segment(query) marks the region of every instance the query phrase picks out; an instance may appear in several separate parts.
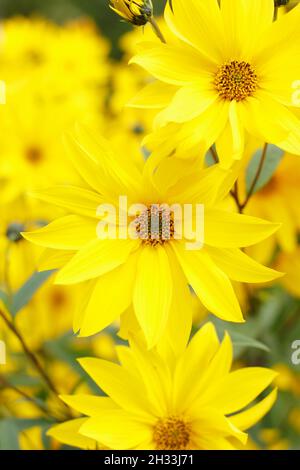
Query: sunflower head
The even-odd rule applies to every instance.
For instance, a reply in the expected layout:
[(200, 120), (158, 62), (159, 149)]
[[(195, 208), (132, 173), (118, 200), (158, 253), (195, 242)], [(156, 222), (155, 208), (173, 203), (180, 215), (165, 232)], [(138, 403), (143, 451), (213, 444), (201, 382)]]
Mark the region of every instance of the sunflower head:
[(127, 21), (137, 26), (143, 26), (149, 21), (152, 16), (153, 12), (153, 6), (151, 0), (110, 0), (110, 8)]

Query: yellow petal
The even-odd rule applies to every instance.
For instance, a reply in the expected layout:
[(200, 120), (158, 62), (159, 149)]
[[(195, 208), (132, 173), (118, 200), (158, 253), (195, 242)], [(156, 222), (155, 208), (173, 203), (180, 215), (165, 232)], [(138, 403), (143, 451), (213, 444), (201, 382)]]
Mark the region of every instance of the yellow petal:
[(197, 48), (201, 53), (214, 63), (218, 64), (222, 60), (224, 39), (225, 35), (219, 8), (217, 2), (214, 0), (201, 1), (195, 0), (183, 1), (185, 0), (174, 0), (172, 3), (172, 11), (169, 5), (166, 7), (165, 14), (166, 22), (173, 33), (182, 40)]
[(212, 323), (207, 323), (194, 335), (187, 348), (178, 362), (176, 366), (174, 377), (174, 404), (179, 411), (184, 412), (186, 408), (186, 400), (195, 384), (195, 377), (199, 375), (199, 371), (205, 371), (219, 346), (219, 341), (214, 327)]
[(142, 381), (137, 378), (134, 374), (126, 370), (122, 367), (118, 365), (101, 359), (91, 358), (78, 359), (80, 364), (96, 383), (116, 404), (130, 412), (151, 420), (149, 412), (151, 412), (150, 405), (147, 399), (146, 390)]
[(88, 418), (80, 418), (76, 419), (64, 422), (64, 423), (53, 426), (46, 434), (51, 437), (64, 444), (86, 450), (97, 450), (97, 444), (95, 440), (88, 437), (82, 435), (79, 431), (82, 425), (86, 422)]
[(269, 395), (258, 403), (247, 410), (230, 417), (230, 421), (238, 428), (241, 430), (246, 430), (253, 426), (257, 423), (267, 414), (274, 404), (277, 398), (277, 389), (274, 389)]
[(97, 224), (95, 220), (88, 219), (73, 215), (69, 215), (58, 219), (46, 226), (33, 232), (27, 232), (23, 234), (24, 238), (38, 245), (54, 249), (69, 250), (79, 250), (84, 245), (95, 239)]
[(192, 376), (190, 379), (190, 387), (186, 394), (185, 405), (187, 408), (195, 406), (198, 407), (198, 397), (201, 403), (202, 394), (209, 390), (212, 385), (218, 380), (227, 375), (230, 371), (232, 365), (233, 355), (233, 349), (231, 340), (228, 334), (226, 333), (220, 346), (216, 351), (214, 355), (206, 367), (202, 369), (202, 372), (197, 381), (193, 381)]
[(247, 434), (244, 433), (232, 424), (230, 420), (223, 415), (219, 410), (212, 408), (203, 409), (199, 408), (195, 408), (192, 412), (195, 417), (196, 414), (196, 419), (193, 420), (193, 429), (197, 437), (201, 439), (206, 437), (211, 438), (214, 436), (216, 440), (219, 437), (234, 437), (244, 444), (247, 442)]
[(190, 336), (192, 324), (192, 311), (193, 313), (192, 295), (184, 275), (173, 252), (168, 250), (169, 261), (172, 274), (173, 281), (172, 304), (171, 302), (170, 312), (165, 332), (160, 341), (157, 347), (163, 347), (163, 343), (169, 343), (176, 356), (178, 356), (182, 354), (186, 347)]
[(81, 248), (71, 260), (58, 274), (56, 280), (56, 284), (75, 284), (86, 280), (95, 278), (111, 271), (125, 262), (132, 251), (138, 246), (138, 242), (135, 240), (116, 240), (110, 239), (104, 240), (96, 239)]
[(209, 77), (201, 78), (199, 75), (198, 82), (186, 87), (183, 87), (176, 92), (170, 103), (156, 118), (155, 122), (159, 127), (164, 125), (168, 122), (175, 122), (182, 123), (194, 119), (205, 111), (209, 107), (214, 105), (214, 103), (217, 99), (217, 95), (214, 90), (211, 90), (211, 78)]
[(202, 56), (194, 49), (187, 45), (179, 46), (165, 45), (167, 44), (157, 45), (157, 43), (150, 44), (138, 54), (131, 59), (130, 63), (134, 63), (139, 65), (156, 78), (171, 85), (182, 86), (196, 82), (203, 67), (203, 61), (206, 65), (206, 62)]
[(208, 251), (214, 261), (228, 276), (232, 280), (240, 282), (259, 283), (267, 282), (281, 277), (283, 274), (262, 265), (254, 260), (238, 249), (221, 249), (210, 247), (209, 246)]
[(108, 397), (102, 397), (84, 394), (78, 394), (76, 395), (61, 395), (60, 397), (68, 406), (81, 413), (90, 416), (94, 416), (101, 415), (101, 412), (117, 408), (117, 405)]
[(140, 325), (146, 337), (149, 348), (153, 347), (157, 342), (165, 329), (169, 314), (172, 296), (172, 289), (173, 289), (171, 272), (168, 257), (164, 248), (160, 246), (153, 247), (145, 246), (142, 251), (138, 263), (136, 285), (135, 283), (133, 302), (136, 315)]
[(97, 218), (97, 207), (105, 202), (103, 198), (98, 194), (89, 190), (77, 187), (69, 186), (58, 186), (39, 192), (33, 192), (32, 195), (38, 199), (44, 202), (55, 205), (64, 209), (65, 209), (71, 213), (93, 218)]
[(221, 5), (221, 11), (224, 24), (224, 28), (226, 32), (225, 41), (225, 45), (223, 42), (223, 47), (226, 53), (238, 60), (243, 60), (250, 61), (258, 48), (263, 35), (271, 25), (273, 20), (274, 6), (273, 0), (222, 0)]
[(261, 219), (249, 216), (233, 213), (212, 209), (205, 210), (205, 243), (212, 246), (226, 248), (233, 248), (250, 246), (265, 239), (274, 233), (281, 226), (278, 224), (270, 223)]
[(137, 419), (129, 413), (121, 410), (119, 411), (104, 412), (99, 418), (89, 418), (80, 429), (80, 431), (83, 435), (96, 440), (105, 446), (117, 450), (135, 449), (142, 442), (151, 440), (152, 434), (152, 428)]
[(87, 301), (79, 323), (77, 323), (80, 329), (80, 337), (86, 337), (97, 333), (101, 331), (112, 323), (129, 307), (132, 302), (133, 291), (136, 274), (136, 265), (137, 261), (136, 257), (133, 253), (124, 264), (105, 274), (98, 279)]
[(59, 250), (45, 249), (41, 255), (38, 261), (38, 265), (39, 271), (44, 271), (56, 269), (63, 267), (67, 263), (69, 262), (76, 252), (68, 250), (67, 251)]
[(127, 106), (135, 108), (144, 108), (151, 109), (162, 108), (168, 105), (172, 99), (177, 90), (177, 88), (159, 81), (154, 81), (144, 87), (134, 98), (132, 98), (127, 105)]
[(229, 414), (234, 413), (243, 409), (258, 397), (260, 393), (264, 391), (268, 387), (278, 374), (272, 370), (258, 367), (249, 367), (232, 372), (214, 384), (214, 386), (209, 388), (206, 393), (199, 400), (200, 403), (205, 403), (209, 404), (218, 403), (218, 409), (225, 414)]
[(181, 243), (174, 243), (173, 245), (179, 261), (188, 280), (198, 297), (207, 309), (218, 317), (227, 321), (238, 322), (244, 322), (243, 317), (236, 295), (228, 278), (218, 267), (204, 250), (196, 251), (187, 251)]

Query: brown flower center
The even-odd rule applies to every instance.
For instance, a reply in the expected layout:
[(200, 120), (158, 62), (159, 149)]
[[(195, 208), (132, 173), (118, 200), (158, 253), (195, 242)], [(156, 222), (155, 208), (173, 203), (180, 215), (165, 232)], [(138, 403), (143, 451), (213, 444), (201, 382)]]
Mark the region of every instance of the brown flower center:
[(43, 158), (43, 154), (40, 148), (32, 146), (33, 147), (30, 147), (26, 150), (25, 157), (28, 162), (34, 165), (40, 163), (40, 162)]
[(175, 416), (171, 416), (164, 419), (160, 419), (157, 423), (154, 429), (153, 439), (155, 444), (156, 450), (182, 450), (187, 449), (190, 441), (190, 426), (186, 422), (179, 418)]
[(146, 210), (139, 215), (135, 220), (136, 232), (138, 236), (145, 244), (153, 246), (162, 245), (174, 238), (175, 229), (173, 213), (167, 208), (158, 204), (153, 204)]
[(230, 101), (236, 100), (237, 102), (242, 101), (253, 95), (257, 88), (258, 84), (258, 77), (251, 65), (247, 62), (231, 61), (219, 67), (219, 68), (215, 76), (214, 85), (219, 94), (219, 96), (225, 100)]

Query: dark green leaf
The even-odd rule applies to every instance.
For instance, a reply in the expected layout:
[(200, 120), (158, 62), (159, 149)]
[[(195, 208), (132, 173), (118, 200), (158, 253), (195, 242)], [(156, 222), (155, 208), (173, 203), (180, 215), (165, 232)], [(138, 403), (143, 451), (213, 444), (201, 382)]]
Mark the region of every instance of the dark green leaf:
[(271, 351), (270, 350), (266, 345), (259, 341), (253, 338), (234, 331), (233, 331), (229, 333), (234, 346), (239, 347), (247, 348), (248, 347), (262, 350), (267, 352)]
[[(282, 159), (284, 152), (279, 148), (274, 145), (268, 145), (266, 158), (264, 163), (263, 168), (256, 184), (253, 194), (257, 192), (263, 188), (266, 184), (270, 182), (278, 166)], [(246, 176), (246, 186), (247, 192), (249, 192), (259, 168), (262, 156), (262, 151), (261, 149), (256, 152), (252, 158), (250, 163), (247, 169)]]
[(8, 308), (9, 305), (7, 304), (9, 304), (8, 297), (6, 293), (4, 291), (0, 290), (0, 301), (2, 300), (6, 307)]
[[(245, 349), (250, 348), (258, 349), (266, 352), (270, 351), (268, 347), (263, 343), (257, 340), (254, 335), (253, 328), (249, 320), (247, 324), (236, 326), (232, 324), (223, 321), (216, 318), (211, 318), (216, 328), (219, 338), (222, 339), (226, 331), (227, 331), (231, 338), (234, 347), (235, 357), (239, 357), (243, 353)], [(242, 333), (240, 332), (242, 329)]]
[(0, 421), (0, 450), (19, 450), (19, 440), (18, 438), (19, 430), (14, 420), (12, 419), (4, 419)]
[(16, 293), (14, 296), (10, 311), (14, 317), (22, 308), (28, 304), (38, 289), (44, 284), (54, 271), (46, 271), (34, 273)]

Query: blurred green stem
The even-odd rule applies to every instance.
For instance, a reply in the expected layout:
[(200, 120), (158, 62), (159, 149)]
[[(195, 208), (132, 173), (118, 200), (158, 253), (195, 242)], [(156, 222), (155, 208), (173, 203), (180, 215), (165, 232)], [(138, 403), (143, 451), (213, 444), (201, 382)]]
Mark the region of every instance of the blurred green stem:
[[(51, 392), (58, 398), (59, 394), (54, 384), (51, 379), (45, 371), (40, 363), (39, 359), (36, 356), (29, 348), (21, 334), (18, 330), (14, 323), (10, 320), (4, 312), (0, 308), (0, 316), (4, 321), (9, 329), (19, 341), (22, 347), (25, 354), (39, 374), (43, 379), (45, 383)], [(71, 416), (69, 408), (66, 404), (65, 407), (68, 412), (68, 417), (72, 417)], [(59, 401), (61, 405), (64, 405), (63, 402)]]
[(155, 33), (162, 43), (166, 44), (166, 41), (163, 34), (156, 21), (154, 17), (151, 17), (149, 21), (152, 26), (153, 29)]
[(259, 179), (264, 166), (265, 161), (267, 156), (268, 144), (269, 143), (265, 143), (262, 153), (262, 154), (259, 166), (250, 188), (245, 201), (241, 206), (242, 212), (248, 204), (254, 192)]

